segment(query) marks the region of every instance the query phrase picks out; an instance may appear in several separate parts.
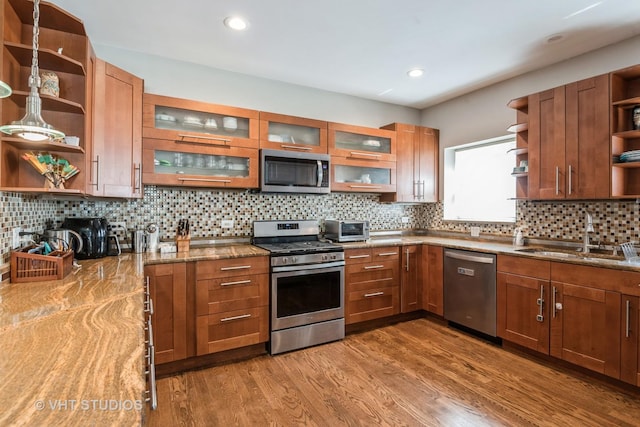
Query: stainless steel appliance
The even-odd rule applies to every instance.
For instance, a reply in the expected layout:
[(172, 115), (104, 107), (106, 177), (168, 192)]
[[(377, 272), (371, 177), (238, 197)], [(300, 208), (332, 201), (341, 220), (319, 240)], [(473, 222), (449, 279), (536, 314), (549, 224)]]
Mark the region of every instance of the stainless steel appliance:
[(445, 249), (444, 254), (444, 319), (483, 333), (496, 338), (496, 255), (477, 252), (449, 249)]
[(370, 228), (369, 221), (347, 220), (335, 220), (327, 219), (325, 222), (325, 238), (340, 242), (348, 242), (369, 240), (370, 235)]
[(310, 220), (284, 221), (256, 221), (253, 225), (253, 244), (270, 251), (271, 277), (271, 314), (270, 353), (275, 354), (342, 339), (345, 335), (344, 308), (344, 250), (342, 246), (319, 240), (319, 226), (317, 221)]
[(82, 237), (75, 231), (67, 229), (49, 229), (44, 231), (43, 236), (51, 245), (56, 250), (64, 250), (70, 248), (77, 248), (77, 251), (81, 251), (83, 247)]
[(88, 259), (105, 257), (108, 253), (108, 221), (104, 218), (75, 218), (65, 218), (61, 228), (70, 229), (78, 233), (82, 240), (82, 248), (72, 245), (77, 259)]
[(261, 149), (260, 179), (261, 191), (266, 192), (311, 193), (325, 194), (330, 192), (330, 156), (326, 154), (290, 152), (286, 151)]

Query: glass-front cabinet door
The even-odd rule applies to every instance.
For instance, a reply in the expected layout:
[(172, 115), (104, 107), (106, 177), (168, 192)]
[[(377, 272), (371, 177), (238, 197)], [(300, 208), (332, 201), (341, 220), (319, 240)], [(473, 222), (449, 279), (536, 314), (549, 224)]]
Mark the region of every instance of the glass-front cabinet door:
[(195, 144), (186, 144), (172, 141), (146, 138), (143, 144), (143, 184), (178, 186), (242, 188), (258, 188), (258, 150), (242, 148), (205, 147)]
[(331, 191), (360, 192), (387, 193), (396, 191), (396, 166), (395, 162), (380, 161), (374, 163), (367, 161), (354, 160), (343, 158), (332, 157), (332, 178)]
[(305, 152), (321, 153), (328, 154), (327, 137), (327, 122), (272, 113), (260, 112), (260, 148)]
[(396, 161), (395, 132), (388, 130), (333, 123), (329, 123), (329, 153), (333, 156), (338, 156), (353, 159), (359, 159), (373, 161)]
[(144, 94), (143, 115), (143, 136), (150, 138), (193, 141), (214, 146), (230, 146), (237, 147), (258, 148), (259, 111), (226, 106), (149, 94)]

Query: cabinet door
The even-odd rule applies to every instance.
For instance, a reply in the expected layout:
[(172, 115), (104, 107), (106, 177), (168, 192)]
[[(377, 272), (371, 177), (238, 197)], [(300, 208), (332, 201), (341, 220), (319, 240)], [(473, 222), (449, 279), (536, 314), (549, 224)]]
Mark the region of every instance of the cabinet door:
[(420, 298), (422, 289), (420, 272), (421, 246), (415, 245), (402, 247), (401, 268), (401, 312), (405, 313), (418, 310), (422, 308)]
[(396, 162), (382, 161), (356, 160), (340, 157), (331, 157), (332, 178), (331, 187), (331, 191), (360, 192), (372, 192), (376, 193), (395, 192), (396, 188)]
[(272, 149), (302, 152), (328, 153), (327, 138), (327, 122), (303, 118), (263, 112), (259, 112), (260, 122), (259, 128), (260, 134), (260, 148)]
[(550, 354), (569, 362), (615, 378), (620, 378), (620, 333), (619, 335), (621, 302), (620, 293), (573, 284), (551, 281), (552, 289)]
[(497, 335), (506, 340), (545, 354), (549, 354), (549, 323), (548, 316), (551, 299), (549, 293), (549, 281), (535, 278), (500, 272), (497, 275)]
[(417, 132), (418, 139), (416, 147), (414, 171), (416, 175), (416, 183), (418, 194), (418, 201), (423, 202), (438, 202), (438, 177), (439, 171), (438, 167), (439, 157), (439, 130), (425, 127), (418, 127)]
[(385, 161), (396, 162), (396, 132), (384, 129), (379, 129), (350, 125), (334, 123), (328, 123), (328, 133), (329, 153), (333, 156), (343, 157), (348, 159), (374, 161)]
[(565, 87), (550, 90), (529, 96), (529, 199), (560, 199), (565, 197)]
[(143, 81), (132, 75), (99, 59), (95, 61), (92, 154), (90, 161), (90, 176), (87, 191), (94, 196), (142, 198), (142, 103)]
[(149, 279), (150, 291), (154, 310), (152, 321), (155, 349), (155, 362), (159, 364), (183, 359), (187, 357), (186, 273), (186, 263), (173, 263), (145, 266), (145, 273)]
[(610, 166), (609, 139), (610, 135), (609, 116), (609, 78), (608, 74), (572, 83), (566, 86), (566, 197), (582, 199), (587, 198), (608, 198), (610, 193)]
[(423, 286), (423, 308), (432, 313), (442, 316), (444, 315), (443, 282), (443, 248), (439, 246), (425, 246), (422, 250), (422, 264), (426, 266), (425, 282)]
[(627, 295), (622, 295), (622, 306), (623, 314), (621, 317), (621, 372), (620, 379), (633, 385), (640, 386), (640, 298)]

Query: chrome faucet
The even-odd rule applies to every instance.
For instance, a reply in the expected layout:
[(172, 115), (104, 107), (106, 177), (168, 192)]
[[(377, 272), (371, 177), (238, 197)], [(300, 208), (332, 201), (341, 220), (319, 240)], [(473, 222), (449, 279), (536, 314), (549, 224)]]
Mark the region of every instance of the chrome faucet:
[(590, 244), (589, 233), (593, 233), (594, 231), (592, 214), (586, 211), (585, 220), (585, 226), (583, 238), (583, 253), (589, 253), (591, 247), (597, 247), (597, 245)]

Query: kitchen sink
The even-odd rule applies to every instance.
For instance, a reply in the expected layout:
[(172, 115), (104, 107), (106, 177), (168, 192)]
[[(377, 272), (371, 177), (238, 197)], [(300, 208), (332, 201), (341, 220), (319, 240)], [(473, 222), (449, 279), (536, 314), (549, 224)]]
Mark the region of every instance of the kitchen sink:
[(579, 254), (574, 253), (543, 249), (539, 248), (525, 248), (523, 249), (518, 249), (517, 252), (522, 252), (531, 253), (536, 255), (553, 257), (564, 258), (578, 258)]
[(622, 256), (614, 255), (610, 251), (598, 250), (593, 250), (588, 253), (577, 252), (569, 249), (565, 250), (552, 249), (541, 247), (529, 247), (527, 248), (518, 249), (515, 251), (554, 258), (565, 259), (578, 259), (586, 261), (604, 263), (627, 263)]

